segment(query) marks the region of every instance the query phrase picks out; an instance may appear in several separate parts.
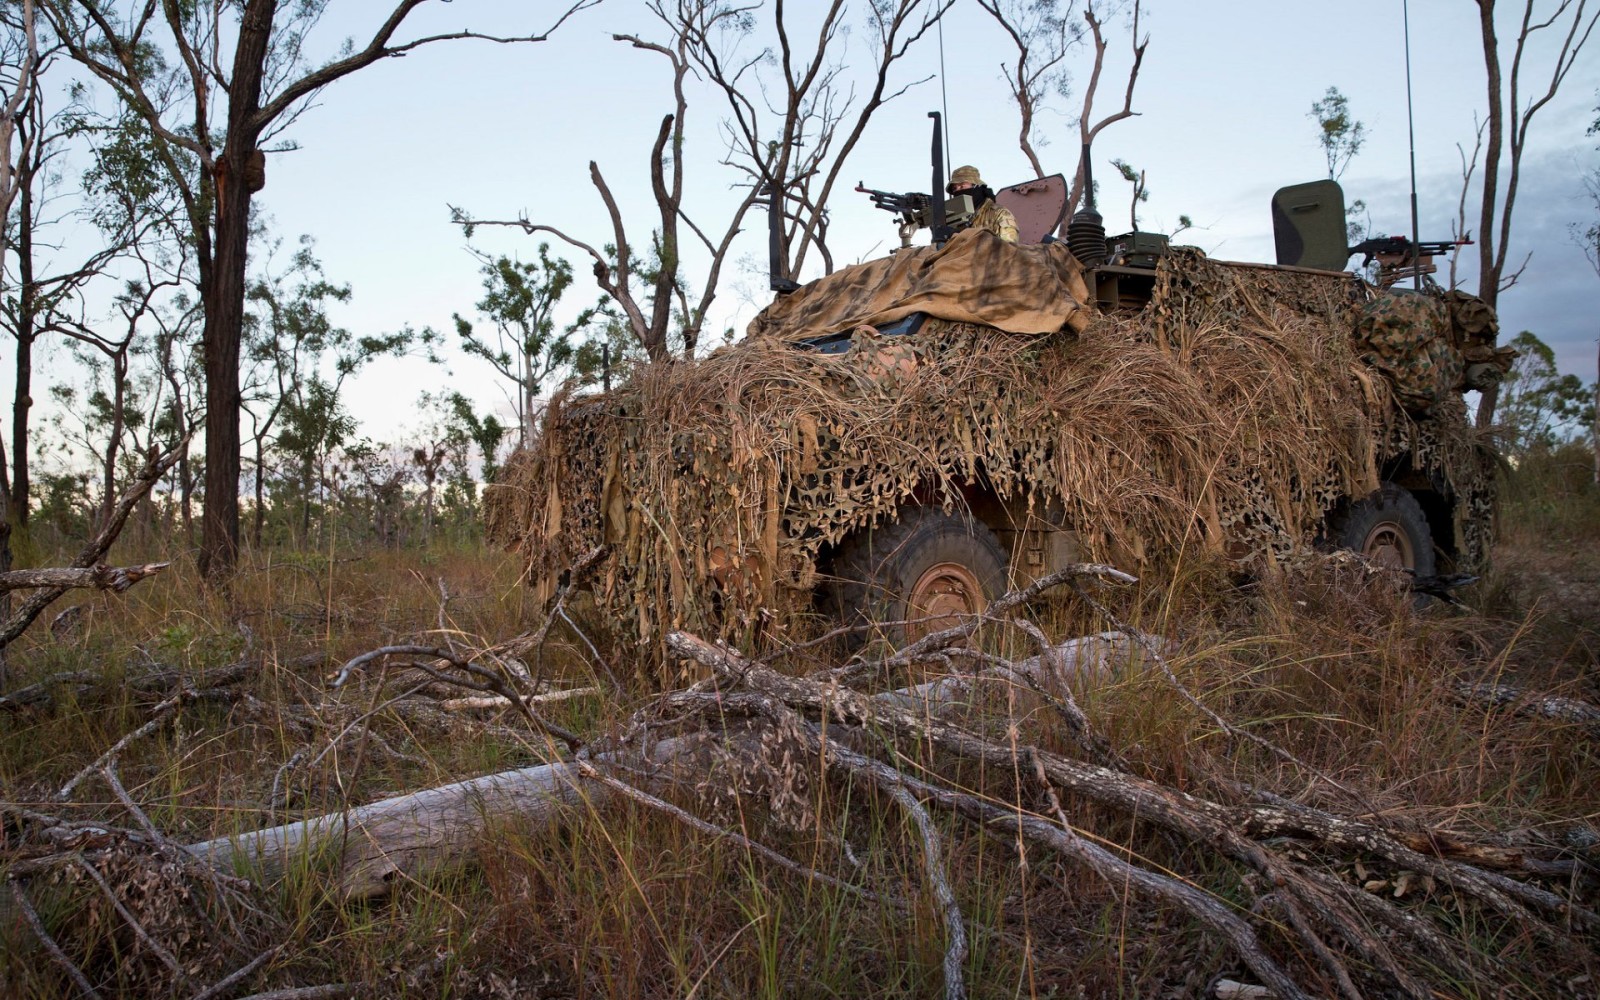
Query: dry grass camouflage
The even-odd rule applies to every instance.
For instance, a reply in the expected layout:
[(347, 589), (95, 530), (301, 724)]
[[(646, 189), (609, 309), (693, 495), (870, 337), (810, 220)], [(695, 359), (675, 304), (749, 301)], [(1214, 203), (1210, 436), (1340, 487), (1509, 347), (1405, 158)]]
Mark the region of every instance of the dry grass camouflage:
[[(731, 636), (809, 605), (820, 560), (850, 534), (883, 522), (908, 501), (960, 507), (966, 486), (981, 480), (1002, 502), (1057, 519), (1074, 531), (1080, 557), (1138, 569), (1200, 550), (1220, 551), (1247, 568), (1276, 564), (1314, 543), (1332, 507), (1377, 490), (1383, 471), (1401, 461), (1455, 502), (1452, 529), (1434, 535), (1463, 569), (1481, 564), (1490, 541), (1493, 451), (1469, 425), (1456, 384), (1464, 363), (1437, 299), (1378, 292), (1353, 277), (1217, 262), (1196, 251), (1178, 251), (1160, 261), (1150, 305), (1136, 314), (1085, 308), (1081, 276), (1062, 245), (1013, 248), (975, 232), (957, 237), (944, 251), (920, 250), (841, 272), (777, 303), (751, 323), (751, 337), (698, 362), (651, 366), (611, 393), (557, 398), (534, 446), (517, 454), (485, 500), (490, 535), (525, 554), (539, 596), (552, 594), (562, 571), (600, 544), (614, 551), (594, 588), (602, 609), (630, 618), (644, 640), (678, 627)], [(797, 338), (854, 327), (850, 348), (840, 355), (795, 348)], [(875, 329), (920, 308), (931, 316), (913, 337), (880, 337)], [(1034, 281), (1007, 280), (1006, 261)]]

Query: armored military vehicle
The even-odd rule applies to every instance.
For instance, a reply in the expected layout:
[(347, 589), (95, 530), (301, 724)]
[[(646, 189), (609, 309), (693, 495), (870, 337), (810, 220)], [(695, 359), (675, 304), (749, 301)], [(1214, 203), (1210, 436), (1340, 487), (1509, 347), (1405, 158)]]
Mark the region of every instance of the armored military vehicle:
[[(1145, 232), (1107, 238), (1090, 209), (1073, 218), (1066, 242), (1052, 236), (1064, 216), (1064, 184), (1032, 181), (1007, 191), (1022, 234), (1016, 245), (981, 231), (951, 231), (938, 197), (891, 205), (905, 227), (931, 226), (936, 239), (784, 291), (750, 323), (746, 338), (697, 361), (645, 366), (611, 391), (570, 393), (552, 401), (533, 446), (516, 454), (485, 500), (489, 534), (527, 557), (531, 583), (546, 596), (586, 553), (603, 546), (609, 556), (586, 581), (600, 605), (630, 621), (644, 641), (677, 626), (725, 634), (748, 632), (808, 610), (922, 623), (892, 629), (899, 638), (982, 607), (999, 592), (1075, 560), (1106, 561), (1136, 572), (1208, 551), (1257, 570), (1318, 546), (1343, 547), (1424, 578), (1478, 567), (1490, 545), (1494, 455), (1468, 423), (1462, 392), (1506, 367), (1491, 311), (1473, 297), (1429, 287), (1402, 290), (1347, 272), (1342, 196), (1331, 182), (1285, 188), (1275, 200), (1279, 262), (1227, 263)], [(1405, 241), (1372, 249), (1392, 279), (1423, 274), (1429, 249)]]

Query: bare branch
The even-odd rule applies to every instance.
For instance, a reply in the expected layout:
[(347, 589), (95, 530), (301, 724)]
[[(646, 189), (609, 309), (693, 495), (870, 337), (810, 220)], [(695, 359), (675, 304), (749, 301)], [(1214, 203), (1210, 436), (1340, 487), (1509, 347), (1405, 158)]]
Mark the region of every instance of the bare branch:
[(60, 967), (69, 975), (84, 997), (99, 1000), (101, 995), (94, 989), (82, 972), (65, 954), (47, 931), (20, 884), (13, 881), (11, 885), (12, 896), (27, 923), (41, 944)]
[[(1140, 0), (1134, 0), (1130, 33), (1132, 56), (1122, 108), (1091, 125), (1093, 105), (1103, 70), (1107, 45), (1102, 32), (1102, 23), (1096, 15), (1092, 2), (1085, 10), (1084, 17), (1090, 28), (1095, 55), (1089, 82), (1085, 90), (1082, 109), (1079, 119), (1080, 141), (1085, 146), (1089, 146), (1104, 128), (1136, 115), (1131, 106), (1138, 75), (1149, 40), (1147, 33), (1141, 41), (1139, 34)], [(1068, 201), (1068, 214), (1088, 195), (1084, 189), (1085, 164), (1080, 163)]]
[(0, 573), (0, 591), (39, 588), (90, 588), (123, 593), (134, 584), (167, 568), (171, 564), (163, 562), (124, 567), (111, 567), (100, 565), (88, 568), (50, 568), (17, 570)]

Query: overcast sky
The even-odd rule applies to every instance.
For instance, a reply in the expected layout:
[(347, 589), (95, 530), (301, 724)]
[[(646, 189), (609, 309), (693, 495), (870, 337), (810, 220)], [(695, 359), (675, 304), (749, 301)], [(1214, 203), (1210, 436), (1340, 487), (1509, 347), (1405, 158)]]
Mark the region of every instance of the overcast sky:
[[(287, 134), (300, 148), (271, 156), (259, 205), (286, 241), (311, 234), (331, 279), (353, 285), (354, 299), (335, 318), (360, 334), (410, 326), (447, 329), (453, 311), (468, 313), (481, 292), (477, 267), (446, 207), (455, 204), (482, 218), (532, 217), (598, 245), (610, 239), (604, 209), (587, 178), (591, 158), (611, 181), (636, 240), (647, 239), (652, 211), (646, 173), (650, 142), (672, 103), (665, 61), (612, 40), (614, 31), (664, 37), (638, 0), (605, 0), (539, 45), (442, 44), (369, 68), (332, 86)], [(1150, 201), (1140, 209), (1143, 228), (1169, 228), (1185, 213), (1201, 227), (1184, 238), (1225, 259), (1271, 260), (1269, 201), (1275, 188), (1327, 175), (1309, 106), (1331, 85), (1341, 88), (1370, 137), (1341, 180), (1349, 199), (1366, 199), (1375, 232), (1409, 230), (1404, 46), (1399, 0), (1285, 3), (1281, 0), (1151, 0), (1141, 27), (1151, 38), (1134, 103), (1141, 116), (1108, 128), (1094, 149), (1103, 210), (1113, 231), (1126, 220), (1127, 190), (1108, 164), (1120, 157), (1147, 171)], [(1555, 347), (1562, 369), (1593, 380), (1600, 320), (1600, 280), (1572, 242), (1567, 228), (1593, 219), (1579, 176), (1600, 162), (1599, 137), (1585, 137), (1600, 91), (1600, 40), (1595, 40), (1572, 73), (1561, 96), (1534, 120), (1512, 236), (1512, 258), (1533, 254), (1522, 283), (1501, 298), (1503, 339), (1530, 328)], [(943, 82), (954, 163), (975, 162), (995, 188), (1030, 175), (1016, 142), (1017, 119), (999, 75), (1009, 44), (971, 0), (959, 0), (940, 37), (930, 36), (897, 71), (900, 84), (929, 78), (880, 111), (841, 179), (899, 191), (928, 186), (928, 111), (940, 108)], [(1474, 5), (1461, 0), (1414, 0), (1410, 13), (1422, 238), (1448, 239), (1462, 182), (1458, 142), (1468, 146), (1486, 100)], [(420, 391), (448, 382), (479, 402), (506, 409), (504, 392), (485, 364), (458, 357), (449, 376), (416, 360), (385, 362), (359, 375), (351, 399), (370, 437), (391, 442), (416, 422), (408, 407)], [(708, 93), (695, 91), (688, 116), (688, 207), (711, 226), (733, 195), (716, 128), (721, 110)], [(459, 0), (424, 7), (413, 33), (460, 28), (523, 33), (548, 27), (553, 0)], [(846, 189), (833, 197), (831, 246), (840, 263), (880, 255), (895, 243), (893, 221), (862, 196)], [(764, 232), (755, 217), (740, 250), (762, 273), (727, 273), (707, 331), (742, 327), (766, 300)], [(1076, 165), (1075, 131), (1069, 127), (1088, 68), (1087, 51), (1074, 58), (1074, 95), (1051, 113), (1046, 165), (1070, 175)], [(330, 54), (346, 36), (362, 43), (386, 4), (336, 2), (309, 48)], [(1127, 58), (1126, 25), (1115, 24), (1102, 109), (1119, 101)], [(474, 241), (484, 250), (534, 256), (534, 238), (485, 230)], [(581, 275), (567, 302), (573, 312), (596, 297), (582, 256), (560, 247)], [(1529, 59), (1541, 88), (1549, 62), (1536, 50)], [(811, 4), (789, 4), (791, 18), (803, 22)], [(862, 65), (861, 49), (844, 48), (840, 58)], [(1508, 48), (1516, 27), (1509, 20), (1500, 31)], [(1469, 260), (1464, 285), (1476, 287)]]

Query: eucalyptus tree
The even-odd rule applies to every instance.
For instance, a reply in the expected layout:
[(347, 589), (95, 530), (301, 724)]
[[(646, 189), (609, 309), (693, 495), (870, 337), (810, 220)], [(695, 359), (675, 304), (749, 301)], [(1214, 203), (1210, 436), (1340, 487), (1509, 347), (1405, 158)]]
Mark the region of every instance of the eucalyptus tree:
[(1036, 177), (1047, 176), (1036, 149), (1049, 143), (1048, 133), (1039, 128), (1038, 117), (1054, 98), (1066, 98), (1070, 93), (1071, 77), (1066, 63), (1069, 55), (1083, 41), (1084, 29), (1079, 23), (1077, 0), (978, 0), (978, 4), (1000, 27), (1016, 50), (1015, 59), (1001, 65), (1002, 74), (1019, 114), (1018, 142)]
[[(1317, 126), (1317, 139), (1326, 159), (1329, 180), (1338, 180), (1366, 143), (1367, 126), (1352, 114), (1347, 97), (1335, 86), (1330, 86), (1322, 97), (1312, 103), (1308, 116)], [(1361, 241), (1368, 227), (1366, 220), (1367, 206), (1364, 200), (1358, 198), (1346, 207), (1347, 240), (1352, 246)]]
[[(1600, 11), (1588, 7), (1588, 0), (1524, 0), (1509, 6), (1520, 14), (1509, 69), (1503, 69), (1497, 22), (1497, 0), (1477, 0), (1488, 104), (1485, 119), (1486, 132), (1477, 242), (1479, 263), (1478, 296), (1494, 307), (1500, 293), (1515, 285), (1528, 260), (1507, 273), (1513, 216), (1520, 179), (1520, 169), (1532, 121), (1556, 97), (1594, 33)], [(1479, 427), (1493, 423), (1498, 397), (1497, 386), (1483, 392), (1477, 413)], [(1529, 46), (1537, 50), (1542, 42), (1551, 53), (1546, 64), (1539, 65)], [(1529, 93), (1524, 90), (1530, 73), (1537, 80)]]
[[(36, 24), (30, 34), (17, 19), (30, 5), (0, 6), (0, 31), (6, 33), (0, 63), (11, 67), (19, 49), (36, 48), (31, 78), (18, 95), (25, 98), (3, 126), (13, 143), (13, 156), (5, 170), (10, 209), (1, 252), (4, 293), (0, 297), (0, 326), (13, 344), (11, 452), (5, 480), (8, 523), (18, 531), (26, 530), (33, 494), (34, 353), (42, 336), (76, 330), (98, 338), (101, 318), (121, 329), (125, 316), (88, 317), (83, 304), (87, 297), (103, 301), (123, 291), (93, 292), (93, 286), (120, 288), (148, 281), (152, 267), (163, 276), (156, 284), (165, 288), (181, 270), (182, 236), (173, 226), (176, 198), (151, 156), (150, 137), (141, 120), (122, 114), (96, 113), (48, 23)], [(108, 344), (122, 335), (107, 331)]]
[(346, 45), (335, 58), (312, 64), (309, 37), (329, 5), (328, 0), (237, 0), (227, 3), (181, 3), (174, 0), (136, 0), (120, 6), (104, 0), (38, 0), (67, 51), (146, 125), (157, 139), (156, 156), (179, 189), (194, 247), (204, 316), (202, 336), (206, 382), (206, 476), (200, 566), (208, 580), (227, 577), (236, 559), (239, 537), (240, 415), (240, 365), (252, 199), (266, 183), (266, 153), (316, 96), (334, 82), (375, 63), (446, 40), (541, 41), (569, 17), (600, 0), (575, 0), (557, 7), (551, 29), (507, 38), (465, 30), (399, 40), (406, 19), (430, 0), (388, 0), (377, 23), (364, 42)]
[(326, 480), (324, 472), (328, 455), (347, 440), (356, 426), (345, 405), (344, 391), (348, 379), (380, 357), (403, 355), (414, 347), (432, 345), (434, 333), (407, 328), (391, 333), (359, 335), (335, 322), (329, 311), (351, 300), (351, 286), (328, 281), (310, 238), (304, 235), (282, 270), (257, 277), (249, 287), (244, 327), (248, 377), (242, 395), (242, 407), (251, 420), (255, 455), (253, 541), (260, 545), (264, 518), (268, 444), (288, 461), (284, 481), (300, 507), (300, 532), (309, 532), (311, 511)]
[(550, 255), (548, 242), (537, 245), (536, 260), (526, 261), (502, 255), (493, 257), (479, 253), (484, 296), (477, 304), (478, 313), (493, 329), (492, 335), (459, 314), (452, 316), (462, 351), (485, 361), (515, 389), (514, 406), (519, 421), (519, 444), (527, 444), (539, 397), (555, 374), (571, 366), (578, 357), (579, 337), (599, 311), (597, 307), (582, 310), (573, 322), (562, 326), (557, 323), (555, 311), (574, 280), (572, 266), (564, 259)]
[(1308, 116), (1318, 124), (1318, 139), (1325, 156), (1329, 180), (1337, 180), (1365, 144), (1367, 126), (1352, 115), (1347, 97), (1335, 86), (1330, 86), (1322, 98), (1313, 102)]
[(1523, 331), (1509, 342), (1520, 353), (1501, 387), (1500, 423), (1504, 428), (1506, 445), (1513, 455), (1520, 456), (1538, 448), (1550, 448), (1587, 432), (1595, 419), (1591, 390), (1578, 376), (1559, 372), (1553, 349), (1531, 331)]

